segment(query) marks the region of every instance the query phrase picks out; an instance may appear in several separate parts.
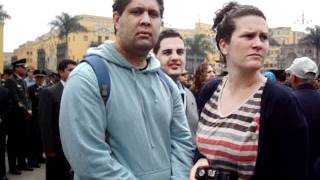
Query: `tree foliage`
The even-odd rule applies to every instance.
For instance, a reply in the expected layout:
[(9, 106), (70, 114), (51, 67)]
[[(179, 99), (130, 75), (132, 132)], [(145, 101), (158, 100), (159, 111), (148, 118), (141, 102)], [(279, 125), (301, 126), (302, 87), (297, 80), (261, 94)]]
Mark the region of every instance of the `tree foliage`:
[(198, 58), (205, 59), (205, 58), (208, 59), (208, 54), (213, 52), (213, 44), (209, 36), (208, 36), (204, 34), (197, 34), (190, 38), (187, 38), (186, 41), (187, 53), (194, 56)]
[(320, 26), (317, 25), (313, 28), (307, 28), (308, 34), (303, 38), (299, 41), (299, 43), (305, 45), (309, 45), (315, 47), (316, 51), (316, 54), (317, 64), (319, 64), (319, 60), (320, 44)]
[(7, 14), (7, 12), (3, 9), (3, 5), (0, 5), (0, 21), (5, 21), (3, 20), (10, 19), (11, 18), (9, 14)]
[(65, 39), (66, 46), (65, 53), (66, 51), (65, 55), (68, 56), (67, 54), (68, 50), (68, 37), (70, 33), (77, 32), (86, 32), (87, 30), (85, 27), (80, 24), (81, 17), (79, 16), (72, 16), (67, 13), (63, 12), (61, 13), (63, 14), (56, 16), (56, 19), (50, 22), (49, 25), (54, 29), (58, 31), (58, 35), (60, 39)]

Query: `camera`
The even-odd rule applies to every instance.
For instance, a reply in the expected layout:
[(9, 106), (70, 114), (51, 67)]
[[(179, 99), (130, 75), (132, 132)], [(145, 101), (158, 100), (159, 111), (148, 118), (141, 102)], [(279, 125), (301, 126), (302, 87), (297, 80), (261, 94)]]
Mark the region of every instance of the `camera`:
[(209, 166), (207, 167), (201, 167), (197, 168), (196, 174), (195, 177), (198, 180), (238, 180), (238, 175), (237, 173), (233, 171), (229, 171), (220, 169), (214, 169), (213, 167)]

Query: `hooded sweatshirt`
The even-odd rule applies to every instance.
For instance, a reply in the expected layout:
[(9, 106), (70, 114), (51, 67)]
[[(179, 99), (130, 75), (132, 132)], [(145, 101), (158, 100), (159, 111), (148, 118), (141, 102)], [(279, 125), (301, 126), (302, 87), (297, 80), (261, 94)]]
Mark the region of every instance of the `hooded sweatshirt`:
[[(102, 100), (99, 89), (96, 76), (91, 66), (86, 63), (80, 63), (70, 75), (63, 93), (60, 114), (60, 133), (64, 152), (75, 173), (74, 180), (80, 180), (165, 180), (174, 179), (179, 180), (188, 179), (189, 172), (192, 165), (193, 151), (194, 147), (179, 92), (173, 81), (169, 79), (168, 84), (159, 79), (160, 62), (151, 55), (148, 59), (148, 66), (143, 70), (138, 70), (123, 57), (115, 48), (115, 43), (108, 43), (89, 50), (87, 54), (95, 54), (105, 58), (105, 63), (108, 67), (111, 80), (110, 96), (106, 104)], [(105, 142), (105, 132), (108, 132), (108, 143)]]

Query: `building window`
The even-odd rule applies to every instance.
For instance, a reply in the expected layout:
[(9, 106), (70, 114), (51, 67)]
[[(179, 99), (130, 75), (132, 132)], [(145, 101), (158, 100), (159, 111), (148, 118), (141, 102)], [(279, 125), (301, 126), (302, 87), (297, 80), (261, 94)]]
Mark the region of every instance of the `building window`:
[(101, 44), (102, 42), (102, 37), (100, 36), (98, 36), (98, 44)]
[(75, 36), (73, 36), (73, 41), (75, 41)]
[(105, 40), (109, 40), (109, 36), (105, 36)]
[(84, 35), (83, 39), (84, 41), (88, 41), (88, 36), (86, 35)]

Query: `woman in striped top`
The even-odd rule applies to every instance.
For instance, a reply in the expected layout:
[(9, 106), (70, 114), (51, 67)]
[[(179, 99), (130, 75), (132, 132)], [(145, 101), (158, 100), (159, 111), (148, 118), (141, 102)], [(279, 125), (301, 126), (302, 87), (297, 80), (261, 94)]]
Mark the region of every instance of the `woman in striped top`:
[(199, 107), (201, 111), (197, 134), (197, 146), (196, 165), (191, 169), (190, 179), (194, 179), (196, 170), (199, 166), (211, 166), (215, 169), (236, 173), (239, 179), (267, 179), (271, 180), (284, 179), (305, 179), (306, 172), (307, 128), (304, 118), (291, 93), (276, 83), (266, 79), (260, 72), (269, 47), (268, 36), (268, 29), (265, 16), (259, 9), (253, 6), (239, 4), (234, 2), (230, 2), (216, 13), (213, 28), (216, 32), (216, 44), (226, 63), (229, 75), (220, 80), (214, 80), (206, 85), (199, 95)]

